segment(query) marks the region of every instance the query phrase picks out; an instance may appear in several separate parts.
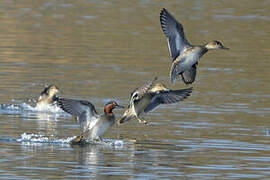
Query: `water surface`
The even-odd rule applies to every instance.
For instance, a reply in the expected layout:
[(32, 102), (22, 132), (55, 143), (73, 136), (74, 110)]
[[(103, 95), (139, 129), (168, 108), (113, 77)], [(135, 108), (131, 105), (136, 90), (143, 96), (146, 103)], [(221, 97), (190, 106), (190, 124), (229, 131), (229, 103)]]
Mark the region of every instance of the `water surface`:
[[(117, 179), (237, 179), (266, 179), (270, 177), (269, 168), (270, 94), (269, 71), (270, 41), (269, 31), (270, 27), (270, 2), (266, 0), (256, 1), (186, 1), (154, 1), (150, 0), (130, 1), (89, 1), (85, 0), (69, 1), (32, 1), (3, 1), (0, 6), (0, 99), (2, 104), (0, 111), (0, 179), (102, 179), (106, 178)], [(175, 86), (171, 86), (168, 81), (170, 64), (170, 59), (166, 41), (159, 24), (159, 12), (162, 7), (167, 8), (184, 26), (188, 40), (194, 44), (202, 44), (212, 40), (220, 40), (231, 51), (213, 51), (208, 53), (201, 59), (197, 78), (192, 95), (182, 103), (162, 106), (144, 118), (152, 124), (146, 127), (134, 120), (121, 126), (116, 125), (103, 137), (112, 142), (120, 142), (119, 146), (102, 145), (72, 146), (67, 142), (79, 133), (78, 126), (73, 118), (59, 110), (42, 112), (31, 108), (45, 84), (55, 83), (62, 91), (61, 97), (87, 99), (94, 103), (99, 112), (103, 111), (103, 105), (111, 98), (126, 106), (131, 91), (145, 81), (150, 80), (155, 76), (169, 87), (175, 89), (187, 87), (180, 81)], [(16, 104), (23, 108), (4, 109), (3, 104)], [(116, 110), (116, 117), (120, 117), (122, 111)]]

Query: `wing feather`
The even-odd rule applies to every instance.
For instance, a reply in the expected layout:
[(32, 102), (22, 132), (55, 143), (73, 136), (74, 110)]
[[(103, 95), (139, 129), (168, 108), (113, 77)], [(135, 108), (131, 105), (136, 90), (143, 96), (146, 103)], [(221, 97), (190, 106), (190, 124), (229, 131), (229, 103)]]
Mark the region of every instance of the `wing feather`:
[(186, 49), (189, 47), (191, 47), (190, 43), (186, 39), (183, 27), (165, 8), (161, 10), (160, 17), (161, 29), (162, 27), (163, 32), (167, 38), (168, 42), (168, 46), (170, 51), (171, 58), (174, 60)]
[(158, 105), (163, 104), (168, 104), (175, 103), (181, 101), (189, 96), (190, 96), (191, 92), (192, 92), (192, 88), (188, 88), (186, 89), (176, 90), (172, 90), (162, 91), (160, 92), (155, 95), (154, 96), (149, 104), (145, 109), (144, 112), (146, 113), (152, 110), (158, 106)]
[(61, 109), (62, 109), (66, 112), (76, 117), (78, 117), (80, 126), (83, 133), (86, 129), (87, 129), (91, 128), (96, 122), (99, 116), (94, 106), (91, 102), (83, 100), (68, 99), (64, 98), (59, 98), (57, 102)]

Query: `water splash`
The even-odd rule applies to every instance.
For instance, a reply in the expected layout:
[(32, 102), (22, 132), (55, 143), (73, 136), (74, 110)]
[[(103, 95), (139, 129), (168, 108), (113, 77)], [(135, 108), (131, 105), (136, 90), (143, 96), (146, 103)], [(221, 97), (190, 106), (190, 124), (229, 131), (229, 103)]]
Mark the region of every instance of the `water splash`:
[(35, 106), (35, 107), (30, 105), (26, 103), (22, 103), (18, 104), (0, 104), (0, 114), (20, 114), (26, 112), (33, 112), (58, 113), (64, 113), (64, 111), (59, 107), (55, 104), (56, 105), (40, 104), (39, 106)]
[(23, 142), (38, 143), (55, 144), (68, 144), (76, 137), (70, 137), (57, 139), (54, 135), (47, 136), (39, 134), (27, 133), (23, 133), (22, 135), (21, 133), (21, 138), (16, 140), (18, 142)]
[(98, 141), (88, 140), (84, 141), (86, 142), (86, 145), (96, 145), (109, 146), (117, 148), (123, 148), (124, 144), (124, 141), (120, 140), (108, 139), (103, 139), (102, 141)]
[[(21, 138), (17, 139), (16, 138), (16, 142), (22, 143), (24, 145), (44, 145), (48, 144), (63, 145), (71, 145), (72, 140), (76, 137), (76, 136), (64, 138), (58, 138), (53, 135), (48, 136), (39, 134), (27, 133), (23, 133), (22, 135), (21, 133)], [(85, 141), (87, 142), (83, 145), (95, 145), (108, 146), (116, 148), (121, 148), (125, 145), (124, 141), (120, 140), (109, 139), (105, 139), (102, 141)]]
[[(41, 104), (37, 105), (37, 106), (33, 108), (31, 105), (29, 110), (33, 111), (44, 112), (51, 112), (53, 113), (64, 112), (60, 107), (55, 104), (53, 105), (43, 104)], [(23, 105), (29, 105), (27, 106), (25, 107), (26, 109), (30, 107), (28, 106), (30, 105), (26, 104)]]

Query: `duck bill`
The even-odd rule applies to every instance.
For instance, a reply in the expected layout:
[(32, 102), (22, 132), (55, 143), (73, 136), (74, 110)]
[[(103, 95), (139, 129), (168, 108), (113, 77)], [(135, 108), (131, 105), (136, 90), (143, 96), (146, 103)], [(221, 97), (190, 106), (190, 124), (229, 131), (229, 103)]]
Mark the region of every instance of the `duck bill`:
[(224, 46), (222, 46), (221, 49), (225, 50), (229, 50), (230, 49)]
[(118, 105), (114, 108), (123, 109), (126, 107), (119, 105)]

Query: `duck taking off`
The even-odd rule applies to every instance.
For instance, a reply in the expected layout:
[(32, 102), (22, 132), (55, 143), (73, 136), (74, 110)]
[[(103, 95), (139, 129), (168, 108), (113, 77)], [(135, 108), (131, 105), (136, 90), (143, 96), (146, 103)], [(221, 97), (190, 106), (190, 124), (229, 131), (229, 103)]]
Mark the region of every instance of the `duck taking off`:
[(53, 85), (46, 86), (44, 90), (41, 93), (38, 99), (38, 101), (36, 105), (38, 108), (38, 106), (47, 105), (52, 105), (56, 102), (57, 98), (56, 94), (60, 92), (59, 88), (56, 85), (52, 84)]
[(220, 49), (224, 49), (228, 50), (229, 49), (222, 45), (222, 43), (218, 41), (213, 41), (208, 43), (204, 45), (198, 46), (191, 45), (188, 41), (185, 36), (184, 30), (182, 26), (165, 8), (161, 10), (160, 17), (160, 21), (163, 32), (167, 38), (168, 44), (169, 49), (172, 60), (173, 60), (170, 72), (170, 80), (173, 85), (180, 74), (185, 84), (190, 84), (194, 82), (196, 75), (196, 71), (198, 64), (199, 59), (209, 50)]
[(73, 142), (75, 143), (79, 143), (83, 141), (84, 140), (101, 140), (101, 139), (103, 135), (115, 122), (115, 116), (113, 112), (112, 113), (113, 109), (118, 108), (125, 108), (122, 106), (118, 105), (115, 101), (111, 101), (105, 104), (104, 109), (104, 114), (98, 114), (96, 110), (94, 105), (90, 102), (85, 100), (79, 100), (73, 99), (59, 98), (58, 100), (58, 104), (62, 110), (63, 109), (66, 112), (76, 117), (80, 125), (81, 133), (81, 135), (76, 138)]
[(137, 118), (141, 124), (142, 123), (147, 124), (147, 121), (143, 120), (140, 119), (140, 115), (141, 116), (145, 113), (147, 113), (156, 108), (158, 105), (163, 104), (167, 104), (176, 103), (186, 98), (191, 95), (192, 89), (192, 88), (176, 90), (167, 89), (163, 84), (159, 83), (155, 83), (153, 82), (157, 79), (156, 77), (153, 81), (145, 83), (145, 84), (140, 87), (135, 89), (131, 94), (130, 101), (130, 103), (128, 107), (121, 118), (118, 123), (121, 124), (133, 118)]

